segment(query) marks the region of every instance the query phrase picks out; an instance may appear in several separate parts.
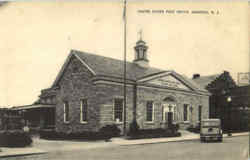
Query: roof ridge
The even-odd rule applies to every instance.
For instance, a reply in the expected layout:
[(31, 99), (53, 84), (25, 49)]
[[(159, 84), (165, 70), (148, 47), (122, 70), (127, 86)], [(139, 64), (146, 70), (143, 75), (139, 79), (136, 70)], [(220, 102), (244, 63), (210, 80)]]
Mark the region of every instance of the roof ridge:
[[(123, 62), (123, 60), (117, 59), (112, 57), (108, 57), (106, 56), (100, 55), (93, 53), (82, 51), (74, 49), (71, 49), (71, 53), (75, 53), (86, 54), (93, 56), (97, 56), (105, 58), (110, 59), (117, 61), (119, 61)], [(134, 63), (130, 61), (125, 61), (128, 63), (134, 64)]]
[[(107, 56), (100, 55), (93, 53), (82, 51), (74, 49), (73, 50), (72, 48), (70, 53), (74, 53), (87, 54), (88, 55), (101, 57), (114, 60), (116, 61), (125, 62), (122, 60), (111, 57), (107, 57)], [(149, 67), (149, 68), (156, 69), (163, 71), (174, 71), (172, 70), (168, 70), (154, 67), (150, 66)], [(134, 63), (130, 61), (126, 61), (126, 63), (131, 63), (129, 64), (137, 65), (137, 64)], [(138, 68), (139, 67), (142, 67), (140, 66), (138, 64)]]

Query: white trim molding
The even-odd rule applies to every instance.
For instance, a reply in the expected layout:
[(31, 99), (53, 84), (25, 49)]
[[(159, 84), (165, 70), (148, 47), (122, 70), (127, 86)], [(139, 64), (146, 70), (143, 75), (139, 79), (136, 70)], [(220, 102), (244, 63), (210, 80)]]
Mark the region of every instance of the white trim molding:
[[(122, 86), (125, 84), (122, 82), (116, 82), (108, 80), (98, 80), (93, 83), (95, 84), (105, 84), (118, 85)], [(130, 87), (134, 85), (126, 83), (127, 84), (125, 85)]]
[(171, 71), (166, 71), (166, 72), (152, 76), (151, 76), (144, 78), (138, 80), (137, 82), (145, 82), (150, 80), (155, 79), (159, 77), (166, 76), (170, 74), (171, 73), (173, 72)]
[(91, 67), (84, 62), (77, 54), (73, 53), (78, 59), (79, 60), (80, 60), (83, 65), (84, 65), (90, 70), (93, 75), (97, 75), (96, 74), (92, 68), (91, 70)]

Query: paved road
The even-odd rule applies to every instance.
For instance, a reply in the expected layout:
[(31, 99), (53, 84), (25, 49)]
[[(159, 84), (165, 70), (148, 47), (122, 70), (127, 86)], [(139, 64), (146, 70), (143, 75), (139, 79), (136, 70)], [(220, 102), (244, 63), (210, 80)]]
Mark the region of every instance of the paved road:
[(223, 143), (201, 143), (197, 140), (193, 141), (179, 142), (175, 142), (155, 144), (140, 145), (126, 146), (112, 147), (80, 150), (74, 151), (54, 152), (42, 155), (37, 155), (22, 157), (18, 157), (8, 158), (8, 160), (220, 160), (224, 159), (229, 160), (247, 160), (246, 156), (248, 147), (248, 136), (243, 136), (239, 137), (225, 138)]

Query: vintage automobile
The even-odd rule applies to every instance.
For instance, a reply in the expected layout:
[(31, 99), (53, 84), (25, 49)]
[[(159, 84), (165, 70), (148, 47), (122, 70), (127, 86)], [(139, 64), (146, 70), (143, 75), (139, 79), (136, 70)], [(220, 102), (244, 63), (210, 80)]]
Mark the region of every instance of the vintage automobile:
[(200, 138), (201, 142), (202, 142), (210, 140), (216, 140), (220, 142), (222, 142), (223, 138), (223, 135), (221, 127), (221, 123), (220, 119), (204, 119), (201, 121), (200, 128)]

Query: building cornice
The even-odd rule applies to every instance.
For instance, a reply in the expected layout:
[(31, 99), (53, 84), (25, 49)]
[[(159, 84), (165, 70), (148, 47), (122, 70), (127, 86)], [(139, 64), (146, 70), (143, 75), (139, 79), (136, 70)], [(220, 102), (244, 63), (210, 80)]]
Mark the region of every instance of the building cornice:
[[(126, 85), (131, 87), (132, 86), (137, 85), (138, 88), (156, 89), (158, 90), (165, 91), (170, 91), (170, 92), (172, 91), (182, 93), (193, 95), (197, 95), (210, 96), (210, 93), (206, 92), (197, 91), (187, 90), (179, 89), (175, 88), (165, 87), (149, 84), (139, 83), (128, 83), (130, 82), (126, 83)], [(104, 79), (99, 79), (92, 82), (95, 84), (101, 84), (118, 85), (123, 86), (124, 84), (123, 82), (119, 81), (115, 81)]]

